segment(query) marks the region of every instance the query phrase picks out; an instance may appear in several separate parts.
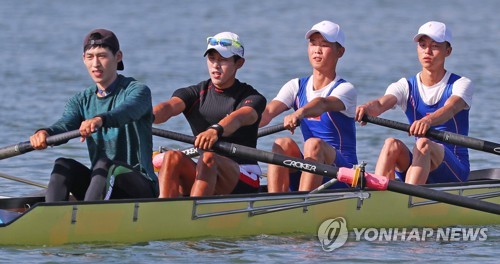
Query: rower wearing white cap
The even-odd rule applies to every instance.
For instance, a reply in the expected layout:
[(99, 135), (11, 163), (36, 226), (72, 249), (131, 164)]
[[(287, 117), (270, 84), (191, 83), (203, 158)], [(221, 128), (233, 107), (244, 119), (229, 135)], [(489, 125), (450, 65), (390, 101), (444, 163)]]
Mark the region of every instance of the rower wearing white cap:
[[(284, 126), (293, 132), (299, 124), (304, 138), (304, 148), (302, 153), (297, 143), (289, 137), (277, 139), (272, 147), (273, 152), (295, 157), (301, 157), (330, 165), (341, 167), (351, 167), (357, 163), (355, 127), (354, 117), (357, 97), (357, 92), (353, 85), (339, 76), (336, 71), (338, 61), (343, 55), (345, 51), (345, 36), (339, 25), (330, 21), (322, 21), (314, 25), (304, 36), (308, 41), (308, 51), (309, 61), (312, 67), (312, 75), (306, 77), (292, 79), (283, 86), (276, 97), (266, 106), (260, 126), (265, 126), (275, 117), (285, 111), (293, 108), (295, 111), (284, 118)], [(310, 191), (328, 181), (326, 177), (270, 164), (268, 168), (268, 192), (285, 192), (291, 190)], [(342, 188), (349, 187), (345, 183), (337, 182), (329, 188)]]
[(429, 128), (467, 135), (469, 127), (469, 111), (471, 104), (474, 89), (470, 79), (451, 73), (444, 68), (445, 60), (452, 52), (452, 34), (448, 26), (441, 22), (431, 21), (422, 25), (413, 39), (416, 44), (418, 58), (422, 66), (421, 72), (410, 78), (403, 78), (388, 87), (384, 96), (357, 107), (356, 120), (361, 122), (363, 115), (377, 116), (397, 105), (404, 111), (410, 124), (409, 134), (417, 138), (412, 152), (400, 139), (388, 138), (381, 151), (376, 167), (375, 174), (384, 175), (394, 179), (396, 174), (407, 183), (416, 184), (448, 182), (462, 182), (467, 180), (470, 170), (468, 148), (433, 141), (424, 137)]

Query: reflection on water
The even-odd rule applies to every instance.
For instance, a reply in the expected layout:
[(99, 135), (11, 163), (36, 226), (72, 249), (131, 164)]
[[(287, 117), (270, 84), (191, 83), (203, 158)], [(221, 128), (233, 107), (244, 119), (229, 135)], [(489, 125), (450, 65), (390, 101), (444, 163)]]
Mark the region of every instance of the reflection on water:
[[(474, 258), (480, 259), (485, 263), (493, 263), (497, 255), (497, 244), (500, 240), (500, 228), (496, 226), (488, 226), (488, 240), (481, 242), (438, 242), (430, 240), (418, 242), (398, 241), (387, 242), (383, 241), (355, 241), (355, 235), (351, 232), (347, 243), (342, 247), (331, 252), (324, 252), (316, 237), (303, 235), (283, 236), (260, 235), (251, 237), (178, 241), (152, 241), (147, 243), (99, 245), (75, 245), (50, 248), (8, 248), (1, 251), (10, 256), (23, 256), (23, 261), (32, 262), (37, 262), (42, 259), (46, 262), (66, 262), (71, 261), (82, 262), (112, 262), (118, 259), (125, 260), (130, 263), (159, 261), (195, 263), (200, 262), (260, 262), (264, 263), (277, 262), (283, 263), (292, 261), (321, 262), (336, 260), (351, 262), (374, 262), (395, 263), (403, 261), (414, 261), (418, 259), (419, 262), (440, 261), (444, 260), (456, 262), (464, 262)], [(14, 260), (14, 258), (4, 257), (3, 260)]]

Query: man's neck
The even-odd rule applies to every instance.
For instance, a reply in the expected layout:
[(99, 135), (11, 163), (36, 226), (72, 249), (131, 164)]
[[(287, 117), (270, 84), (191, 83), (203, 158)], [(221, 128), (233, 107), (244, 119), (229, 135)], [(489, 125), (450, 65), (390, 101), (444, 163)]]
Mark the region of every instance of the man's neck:
[(221, 85), (216, 85), (212, 80), (212, 85), (216, 88), (220, 90), (224, 90), (230, 88), (235, 84), (236, 80), (236, 78), (231, 79), (233, 80), (228, 80), (228, 81)]
[(107, 83), (106, 86), (105, 86), (100, 83), (96, 83), (96, 85), (98, 89), (97, 91), (97, 95), (100, 97), (104, 97), (112, 93), (116, 86), (117, 85), (113, 85), (117, 79), (118, 75), (116, 75), (115, 78), (113, 78), (111, 82)]
[(420, 76), (420, 81), (426, 86), (432, 86), (440, 82), (443, 78), (446, 73), (446, 69), (442, 68), (438, 70), (434, 70), (422, 69)]
[(111, 80), (105, 83), (96, 83), (97, 88), (104, 91), (105, 90), (118, 78), (118, 74), (116, 74)]
[(313, 89), (316, 90), (320, 89), (331, 83), (336, 77), (336, 73), (335, 71), (331, 72), (322, 72), (315, 70), (314, 69), (313, 76)]

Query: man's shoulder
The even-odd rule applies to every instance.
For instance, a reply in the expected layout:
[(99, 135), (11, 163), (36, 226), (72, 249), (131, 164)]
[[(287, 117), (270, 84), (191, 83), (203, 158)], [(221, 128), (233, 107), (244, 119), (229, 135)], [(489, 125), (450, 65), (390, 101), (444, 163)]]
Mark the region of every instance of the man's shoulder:
[(261, 112), (262, 111), (263, 111), (267, 102), (267, 99), (256, 89), (250, 85), (246, 83), (241, 82), (237, 79), (237, 83), (239, 86), (239, 96), (238, 96), (243, 104), (251, 103), (260, 106), (257, 108), (262, 108)]
[(119, 90), (129, 91), (127, 92), (138, 91), (145, 91), (150, 92), (150, 88), (144, 83), (140, 81), (139, 81), (132, 77), (128, 77), (121, 75), (119, 75), (118, 85), (121, 89)]
[(180, 97), (178, 96), (184, 97), (181, 95), (188, 96), (197, 96), (201, 94), (202, 90), (206, 90), (209, 84), (209, 81), (205, 80), (195, 84), (194, 84), (176, 89), (173, 94), (173, 96), (175, 96)]
[(333, 85), (342, 86), (349, 87), (355, 89), (355, 88), (354, 84), (347, 80), (343, 78), (339, 78), (335, 84)]
[(178, 97), (184, 100), (185, 101), (189, 99), (190, 98), (194, 98), (199, 96), (202, 92), (202, 90), (207, 89), (207, 88), (209, 84), (209, 80), (204, 80), (198, 83), (184, 87), (182, 87), (177, 89), (173, 92), (172, 97)]
[(122, 75), (118, 75), (118, 85), (123, 86), (121, 87), (136, 86), (146, 86), (147, 88), (147, 85), (139, 81), (132, 77), (127, 77)]
[[(454, 74), (456, 73), (451, 73), (451, 76), (453, 76), (456, 80), (456, 81), (468, 84), (472, 83), (472, 80), (469, 78), (462, 75)], [(451, 78), (453, 77), (449, 77)]]
[(251, 85), (247, 83), (241, 82), (238, 79), (238, 85), (240, 86), (240, 90), (243, 91), (248, 94), (261, 95), (263, 95), (260, 92)]
[(210, 83), (210, 79), (208, 79), (206, 80), (200, 81), (199, 83), (191, 85), (186, 88), (190, 88), (198, 90), (204, 89), (208, 87)]
[(97, 88), (98, 87), (94, 84), (89, 86), (84, 90), (79, 92), (73, 95), (72, 99), (79, 98), (88, 98), (94, 95), (95, 95)]

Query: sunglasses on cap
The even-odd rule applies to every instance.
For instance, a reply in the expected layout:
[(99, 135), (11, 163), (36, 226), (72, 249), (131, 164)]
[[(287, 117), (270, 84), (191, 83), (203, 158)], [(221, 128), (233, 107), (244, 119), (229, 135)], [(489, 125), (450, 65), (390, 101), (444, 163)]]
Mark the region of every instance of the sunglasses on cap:
[(222, 38), (223, 39), (217, 39), (213, 37), (208, 37), (207, 40), (207, 44), (214, 46), (218, 45), (226, 47), (232, 46), (237, 47), (237, 48), (243, 46), (239, 42), (235, 40)]

